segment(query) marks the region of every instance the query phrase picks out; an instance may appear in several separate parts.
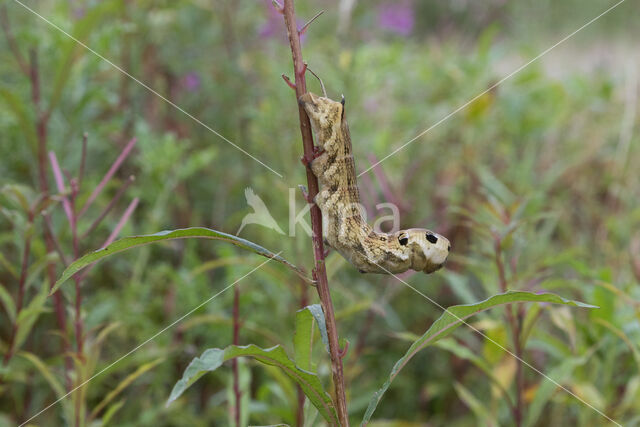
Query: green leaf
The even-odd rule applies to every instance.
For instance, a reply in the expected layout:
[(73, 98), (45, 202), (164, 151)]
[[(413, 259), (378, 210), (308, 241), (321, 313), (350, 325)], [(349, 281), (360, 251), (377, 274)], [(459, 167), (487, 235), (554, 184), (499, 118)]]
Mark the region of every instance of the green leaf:
[(297, 311), (295, 318), (295, 330), (293, 339), (294, 349), (294, 355), (295, 363), (301, 368), (311, 372), (315, 372), (315, 370), (312, 366), (312, 361), (311, 356), (312, 352), (314, 319), (310, 311), (305, 308)]
[(12, 297), (7, 290), (4, 284), (0, 283), (0, 301), (4, 307), (8, 315), (10, 321), (15, 322), (16, 312), (15, 304)]
[(211, 229), (200, 227), (192, 227), (183, 229), (167, 230), (152, 234), (146, 235), (127, 237), (116, 241), (104, 248), (86, 254), (69, 265), (64, 271), (61, 277), (55, 284), (50, 293), (51, 294), (55, 293), (60, 286), (73, 275), (85, 267), (108, 256), (128, 249), (161, 241), (189, 238), (201, 238), (226, 241), (237, 246), (255, 253), (275, 260), (287, 266), (302, 278), (309, 283), (312, 282), (300, 269), (281, 257), (256, 244), (245, 239)]
[(487, 409), (484, 403), (474, 396), (472, 392), (466, 388), (459, 382), (454, 382), (453, 386), (459, 397), (472, 411), (476, 416), (478, 423), (477, 425), (485, 425), (489, 426), (494, 425), (493, 418)]
[[(323, 310), (320, 304), (314, 304), (305, 307), (296, 313), (296, 335), (294, 338), (294, 345), (296, 353), (296, 363), (305, 369), (309, 370), (298, 358), (297, 352), (298, 350), (296, 342), (298, 333), (298, 321), (307, 322), (314, 320), (317, 325), (320, 332), (321, 339), (328, 354), (329, 352), (328, 336), (327, 332), (325, 319)], [(310, 335), (308, 344), (304, 344), (305, 337), (300, 336), (300, 345), (309, 347), (309, 363), (310, 361), (312, 339)], [(311, 335), (312, 327), (312, 323), (308, 323), (311, 327), (306, 329)]]
[(392, 369), (388, 379), (379, 390), (375, 393), (370, 401), (361, 425), (366, 425), (369, 421), (382, 397), (392, 382), (406, 364), (421, 350), (440, 339), (445, 337), (462, 324), (465, 319), (473, 315), (499, 305), (518, 302), (541, 302), (561, 304), (578, 307), (593, 308), (598, 307), (576, 301), (566, 299), (550, 293), (535, 294), (528, 292), (513, 291), (495, 295), (483, 301), (474, 304), (460, 305), (449, 307), (427, 330), (424, 334), (413, 343), (403, 357), (398, 360)]
[(481, 357), (469, 348), (459, 344), (452, 339), (443, 339), (434, 344), (439, 348), (449, 351), (459, 358), (467, 360), (484, 372), (485, 374), (500, 391), (503, 395), (508, 396), (508, 392), (498, 378), (494, 375), (494, 369)]
[(23, 102), (11, 92), (5, 89), (0, 89), (0, 98), (4, 99), (5, 102), (9, 108), (9, 111), (13, 112), (19, 124), (21, 129), (27, 140), (31, 149), (34, 153), (37, 152), (38, 141), (34, 125), (35, 121), (25, 107)]
[(100, 411), (105, 407), (120, 393), (125, 389), (134, 381), (140, 376), (153, 368), (165, 359), (160, 358), (150, 362), (142, 365), (134, 372), (129, 375), (120, 382), (112, 391), (108, 393), (100, 403), (95, 407), (91, 413), (90, 418), (91, 419), (95, 418)]
[(42, 361), (39, 357), (34, 354), (24, 351), (16, 353), (21, 357), (22, 357), (32, 363), (45, 379), (53, 390), (59, 399), (63, 397), (66, 393), (64, 388), (62, 384), (60, 383), (49, 369), (46, 363)]
[(330, 396), (325, 392), (319, 379), (316, 375), (300, 368), (288, 357), (280, 345), (265, 349), (252, 345), (247, 346), (230, 346), (224, 349), (213, 348), (207, 350), (199, 357), (194, 358), (185, 371), (182, 378), (175, 384), (168, 400), (167, 405), (175, 400), (201, 377), (208, 372), (215, 371), (224, 362), (237, 357), (246, 356), (255, 358), (259, 362), (278, 367), (284, 371), (288, 376), (300, 386), (307, 397), (329, 423), (333, 425), (339, 425), (336, 411)]
[(77, 42), (88, 43), (87, 39), (91, 32), (100, 26), (100, 21), (108, 14), (116, 11), (122, 7), (122, 0), (115, 0), (113, 1), (105, 1), (90, 9), (84, 17), (76, 22), (73, 28), (70, 32), (74, 38), (65, 37), (66, 44), (61, 48), (62, 58), (59, 62), (58, 70), (48, 108), (49, 112), (53, 111), (56, 107), (61, 98), (64, 89), (72, 74), (71, 68), (81, 52), (89, 53), (86, 47)]
[(101, 420), (101, 427), (104, 427), (108, 425), (110, 421), (118, 410), (124, 405), (125, 401), (124, 399), (117, 402), (112, 405), (106, 410), (104, 415)]
[(16, 279), (20, 278), (16, 270), (3, 253), (0, 253), (0, 265), (1, 265)]
[(49, 310), (44, 306), (47, 300), (47, 286), (46, 282), (43, 282), (42, 288), (39, 294), (36, 295), (31, 301), (28, 306), (19, 313), (16, 321), (17, 327), (17, 331), (13, 349), (18, 350), (22, 345), (28, 336), (34, 324), (41, 314)]

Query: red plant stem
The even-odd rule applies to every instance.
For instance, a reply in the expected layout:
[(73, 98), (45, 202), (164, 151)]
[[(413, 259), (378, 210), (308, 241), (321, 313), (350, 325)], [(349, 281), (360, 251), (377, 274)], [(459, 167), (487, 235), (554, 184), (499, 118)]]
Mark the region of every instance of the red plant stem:
[[(241, 395), (239, 381), (238, 362), (236, 357), (232, 361), (233, 387), (235, 398), (234, 415), (236, 427), (241, 427), (241, 412), (240, 403)], [(233, 345), (239, 345), (239, 331), (240, 327), (239, 316), (239, 290), (237, 286), (234, 289), (233, 318)]]
[(640, 283), (640, 236), (636, 236), (631, 240), (629, 248), (630, 256), (630, 261), (633, 273), (635, 277), (637, 282)]
[(78, 192), (80, 188), (84, 177), (85, 166), (86, 162), (87, 148), (88, 138), (88, 134), (86, 131), (83, 135), (81, 157), (77, 180), (78, 184)]
[[(75, 207), (75, 203), (77, 192), (77, 185), (71, 179), (71, 202), (65, 193), (65, 187), (63, 175), (61, 169), (54, 152), (50, 150), (49, 156), (58, 192), (62, 194), (62, 202), (65, 213), (67, 217), (72, 234), (72, 242), (74, 259), (79, 258), (79, 249), (77, 227), (77, 220)], [(75, 288), (75, 320), (74, 325), (76, 338), (77, 352), (82, 361), (83, 356), (83, 323), (81, 313), (81, 304), (82, 300), (81, 287), (81, 280), (78, 276), (74, 276)]]
[[(49, 115), (43, 112), (40, 103), (40, 82), (38, 69), (37, 56), (35, 51), (31, 50), (28, 76), (31, 85), (33, 106), (36, 116), (36, 126), (38, 145), (37, 155), (38, 157), (38, 177), (41, 194), (45, 197), (49, 195), (49, 190), (47, 178), (47, 128)], [(63, 337), (62, 346), (62, 353), (67, 354), (69, 345), (65, 334), (66, 326), (66, 316), (61, 292), (59, 291), (53, 295), (55, 312), (58, 325)], [(55, 265), (52, 261), (47, 264), (47, 274), (51, 289), (56, 281), (56, 272)], [(67, 390), (71, 388), (71, 381), (68, 373), (73, 367), (73, 360), (69, 357), (65, 357), (65, 364), (66, 367), (65, 374)], [(48, 254), (55, 250), (55, 245), (49, 233), (44, 232), (45, 246)]]
[(49, 157), (53, 172), (56, 185), (58, 191), (62, 197), (62, 202), (63, 208), (67, 217), (70, 227), (73, 233), (74, 227), (74, 218), (71, 205), (68, 198), (65, 193), (64, 178), (60, 167), (55, 154), (52, 150), (49, 153)]
[(98, 185), (93, 191), (90, 195), (85, 204), (78, 215), (79, 217), (83, 215), (97, 197), (101, 192), (112, 177), (127, 157), (134, 146), (137, 140), (134, 136), (127, 144), (121, 152), (103, 178)]
[[(336, 403), (339, 421), (344, 426), (349, 426), (342, 360), (340, 352), (337, 326), (326, 273), (322, 235), (322, 217), (319, 207), (314, 204), (310, 211), (313, 236), (312, 237), (315, 264), (314, 275), (317, 282), (316, 287), (324, 313), (327, 329)], [(295, 84), (296, 100), (306, 92), (305, 65), (303, 60), (299, 35), (296, 23), (293, 0), (284, 0), (283, 12), (292, 54), (295, 78)], [(302, 107), (298, 106), (300, 126), (305, 158), (312, 158), (313, 152), (313, 139), (309, 119)], [(314, 198), (319, 189), (317, 179), (307, 165), (306, 170), (309, 197)]]
[(51, 223), (51, 219), (49, 215), (43, 212), (42, 216), (45, 228), (51, 239), (53, 240), (55, 248), (65, 268), (68, 266), (68, 263), (61, 246), (60, 243), (56, 237), (53, 230), (53, 224)]
[(135, 176), (131, 175), (120, 188), (112, 199), (109, 203), (103, 210), (100, 214), (83, 234), (82, 233), (81, 239), (83, 239), (96, 229), (99, 224), (115, 205), (130, 185), (135, 181)]
[(135, 197), (130, 203), (121, 217), (116, 226), (108, 238), (105, 242), (102, 247), (103, 248), (111, 244), (115, 240), (122, 229), (127, 222), (129, 218), (133, 213), (137, 206), (140, 198)]
[[(522, 426), (523, 410), (524, 376), (521, 363), (522, 355), (522, 348), (520, 336), (522, 317), (520, 314), (520, 305), (516, 304), (516, 309), (518, 312), (517, 320), (514, 316), (511, 304), (508, 304), (505, 309), (506, 313), (506, 319), (510, 326), (514, 348), (514, 353), (517, 358), (516, 369), (516, 393), (515, 406), (512, 411), (515, 425), (518, 427)], [(498, 270), (499, 284), (501, 292), (506, 292), (508, 288), (508, 284), (506, 278), (504, 264), (502, 258), (502, 241), (500, 237), (496, 236), (494, 240), (494, 251), (496, 266)]]
[[(101, 248), (104, 248), (113, 243), (124, 226), (136, 208), (140, 198), (134, 198), (130, 203), (121, 217), (113, 231), (102, 245)], [(92, 263), (83, 270), (85, 271), (76, 274), (80, 275), (80, 281), (85, 279), (96, 264)]]

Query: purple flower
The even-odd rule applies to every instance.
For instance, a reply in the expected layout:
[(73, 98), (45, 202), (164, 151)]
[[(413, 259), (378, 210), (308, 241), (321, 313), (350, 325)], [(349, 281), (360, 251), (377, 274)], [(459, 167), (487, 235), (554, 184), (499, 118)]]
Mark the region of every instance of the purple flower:
[(186, 90), (191, 92), (195, 91), (200, 88), (201, 82), (200, 78), (197, 72), (189, 72), (182, 77), (182, 85)]
[[(289, 44), (288, 40), (283, 15), (277, 11), (270, 0), (265, 0), (265, 5), (266, 9), (263, 24), (259, 27), (258, 36), (262, 39), (267, 39), (272, 38), (281, 40), (284, 43)], [(300, 29), (305, 23), (303, 20), (297, 19), (297, 25)], [(300, 38), (301, 42), (304, 42), (306, 34), (302, 34)]]
[(414, 14), (412, 4), (406, 0), (402, 2), (391, 2), (381, 4), (378, 11), (378, 21), (380, 28), (384, 29), (403, 36), (408, 36), (412, 31), (414, 23)]

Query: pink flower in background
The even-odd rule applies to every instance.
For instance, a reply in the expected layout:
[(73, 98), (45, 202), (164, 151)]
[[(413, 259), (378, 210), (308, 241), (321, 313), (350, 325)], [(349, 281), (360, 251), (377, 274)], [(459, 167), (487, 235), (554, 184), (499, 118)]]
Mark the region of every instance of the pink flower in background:
[[(258, 31), (258, 36), (263, 39), (272, 38), (276, 38), (281, 40), (287, 44), (289, 43), (284, 22), (283, 15), (277, 11), (270, 0), (265, 0), (265, 4), (266, 10), (264, 20)], [(296, 20), (299, 29), (306, 23), (306, 22), (298, 18)], [(304, 42), (306, 34), (303, 34), (300, 38), (301, 42)]]
[(270, 38), (283, 33), (282, 28), (284, 28), (283, 19), (282, 15), (278, 12), (272, 4), (270, 0), (266, 0), (265, 3), (266, 10), (265, 11), (265, 18), (262, 25), (259, 29), (258, 34), (260, 38)]
[(408, 36), (412, 31), (414, 24), (414, 13), (412, 3), (405, 1), (400, 2), (391, 2), (380, 4), (378, 12), (378, 21), (380, 28), (384, 29), (403, 36)]
[(182, 77), (182, 85), (186, 90), (191, 92), (195, 91), (200, 88), (201, 80), (197, 72), (189, 72)]

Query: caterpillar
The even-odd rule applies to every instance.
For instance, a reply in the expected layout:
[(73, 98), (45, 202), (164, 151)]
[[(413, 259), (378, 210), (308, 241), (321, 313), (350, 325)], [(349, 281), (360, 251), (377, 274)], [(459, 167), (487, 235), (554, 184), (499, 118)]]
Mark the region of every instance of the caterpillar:
[(336, 250), (362, 273), (397, 274), (411, 269), (431, 273), (441, 268), (446, 260), (451, 248), (450, 243), (445, 237), (426, 229), (413, 228), (390, 233), (376, 232), (363, 218), (349, 128), (345, 117), (344, 98), (339, 102), (310, 93), (304, 93), (298, 101), (308, 115), (318, 148), (310, 162), (310, 166), (320, 185), (320, 190), (313, 200), (321, 210), (325, 225), (324, 238), (330, 247)]

